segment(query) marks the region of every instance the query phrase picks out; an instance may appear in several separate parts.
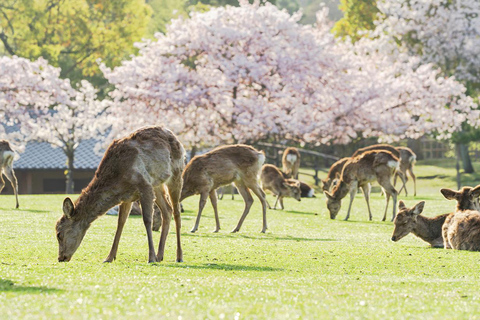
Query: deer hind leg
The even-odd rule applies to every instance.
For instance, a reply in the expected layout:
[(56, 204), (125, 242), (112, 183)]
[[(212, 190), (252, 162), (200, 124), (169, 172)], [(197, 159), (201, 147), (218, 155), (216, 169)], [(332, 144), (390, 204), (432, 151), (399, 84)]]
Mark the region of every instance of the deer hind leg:
[(366, 201), (369, 215), (369, 221), (372, 221), (372, 216), (371, 209), (369, 204), (369, 200), (371, 189), (371, 185), (372, 184), (368, 183), (361, 186), (361, 187)]
[(209, 195), (214, 211), (216, 226), (215, 230), (212, 232), (216, 233), (219, 232), (220, 229), (220, 225), (218, 213), (217, 202), (216, 191), (214, 190), (212, 190)]
[(276, 210), (277, 204), (279, 201), (281, 197), (280, 194), (278, 195), (277, 196), (273, 209)]
[(414, 196), (416, 196), (416, 177), (414, 173), (413, 174), (413, 169), (411, 166), (407, 169), (409, 174), (412, 178), (414, 185)]
[(200, 195), (199, 205), (199, 209), (195, 223), (194, 227), (192, 228), (190, 232), (193, 233), (197, 231), (198, 229), (201, 216), (203, 210), (205, 206), (209, 193), (208, 191), (203, 191)]
[(109, 254), (105, 260), (103, 261), (106, 262), (112, 262), (116, 259), (116, 255), (118, 248), (119, 243), (123, 229), (124, 226), (130, 213), (132, 206), (132, 202), (127, 202), (120, 204), (120, 205), (118, 213), (118, 220), (116, 233), (115, 235), (113, 244)]
[(241, 182), (237, 182), (236, 184), (237, 188), (245, 203), (245, 207), (241, 217), (237, 225), (232, 231), (232, 233), (238, 232), (240, 229), (254, 201), (252, 196), (250, 192), (246, 186), (242, 183)]
[(183, 262), (183, 252), (181, 244), (181, 219), (180, 200), (183, 181), (181, 177), (181, 171), (179, 171), (168, 181), (167, 185), (173, 210), (173, 214), (175, 223), (176, 236), (177, 244), (177, 253), (176, 262)]
[(157, 262), (153, 240), (152, 225), (152, 218), (154, 197), (154, 193), (153, 189), (149, 184), (144, 184), (142, 192), (140, 202), (142, 210), (142, 215), (144, 224), (147, 232), (147, 236), (149, 249), (149, 263)]
[(396, 215), (396, 210), (397, 196), (398, 192), (396, 190), (392, 185), (390, 181), (390, 176), (386, 175), (381, 177), (378, 173), (377, 176), (377, 180), (382, 188), (383, 188), (385, 193), (386, 193), (386, 203), (384, 215), (382, 221), (385, 221), (387, 213), (390, 196), (392, 196), (393, 200), (393, 209), (392, 220), (390, 221), (393, 221)]
[(13, 169), (14, 168), (9, 165), (8, 165), (4, 168), (4, 172), (7, 178), (10, 182), (14, 191), (14, 192), (16, 199), (16, 208), (19, 208), (18, 195), (18, 182)]
[(159, 262), (163, 261), (164, 254), (164, 250), (167, 236), (169, 231), (171, 218), (171, 214), (172, 210), (170, 206), (166, 197), (165, 190), (163, 186), (155, 189), (155, 194), (156, 198), (155, 201), (157, 205), (160, 209), (161, 215), (161, 227), (162, 227), (157, 256), (157, 261)]
[(265, 233), (268, 227), (267, 228), (266, 209), (267, 209), (266, 202), (266, 196), (259, 184), (258, 185), (256, 179), (254, 184), (249, 185), (249, 187), (255, 194), (259, 199), (262, 205), (262, 212), (263, 222), (262, 233)]
[(224, 191), (223, 187), (220, 187), (218, 190), (217, 195), (218, 193), (218, 200), (222, 200), (224, 195)]
[(346, 218), (344, 219), (345, 221), (348, 220), (350, 215), (352, 204), (358, 189), (358, 183), (356, 180), (355, 183), (354, 181), (350, 187), (350, 201), (348, 209)]
[(3, 189), (5, 185), (4, 179), (3, 178), (2, 171), (0, 168), (0, 194)]

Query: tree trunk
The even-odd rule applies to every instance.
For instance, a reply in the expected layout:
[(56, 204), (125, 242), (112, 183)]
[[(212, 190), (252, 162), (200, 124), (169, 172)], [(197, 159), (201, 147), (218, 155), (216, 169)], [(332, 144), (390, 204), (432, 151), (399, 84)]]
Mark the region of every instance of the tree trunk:
[(73, 194), (74, 192), (73, 170), (74, 168), (74, 151), (70, 151), (66, 153), (67, 157), (67, 169), (65, 175), (66, 173), (66, 194)]
[(460, 163), (460, 149), (458, 144), (455, 145), (456, 164), (456, 169), (457, 177), (456, 175), (457, 185), (457, 190), (460, 190), (461, 188), (461, 179), (460, 166), (459, 161)]
[(192, 146), (192, 148), (190, 154), (190, 159), (191, 159), (195, 156), (197, 151), (197, 147), (196, 146)]
[(460, 154), (462, 159), (463, 167), (465, 173), (471, 173), (475, 172), (475, 171), (472, 165), (468, 150), (468, 144), (460, 144), (459, 146), (460, 150)]

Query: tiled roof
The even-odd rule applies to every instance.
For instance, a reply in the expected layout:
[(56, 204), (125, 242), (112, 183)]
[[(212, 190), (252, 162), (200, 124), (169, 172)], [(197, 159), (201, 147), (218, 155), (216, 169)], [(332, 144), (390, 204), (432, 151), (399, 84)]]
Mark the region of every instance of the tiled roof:
[[(20, 158), (14, 162), (14, 169), (67, 169), (66, 161), (67, 157), (60, 148), (53, 148), (50, 144), (43, 142), (33, 142), (28, 142), (24, 152), (20, 154)], [(96, 169), (98, 166), (102, 157), (98, 155), (94, 152), (94, 147), (98, 140), (90, 139), (81, 142), (75, 151), (74, 168), (77, 169)]]

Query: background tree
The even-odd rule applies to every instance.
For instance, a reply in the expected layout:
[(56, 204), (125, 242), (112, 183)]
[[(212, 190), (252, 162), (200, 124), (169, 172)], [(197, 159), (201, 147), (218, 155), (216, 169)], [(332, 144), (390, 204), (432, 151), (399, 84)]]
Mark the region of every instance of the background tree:
[(112, 66), (116, 65), (130, 54), (135, 52), (132, 44), (142, 38), (146, 33), (146, 29), (149, 21), (150, 9), (142, 0), (113, 0), (109, 1), (91, 0), (5, 0), (0, 3), (0, 37), (5, 53), (19, 56), (34, 60), (41, 57), (47, 60), (50, 64), (61, 68), (61, 78), (70, 78), (73, 84), (79, 83), (81, 79), (88, 79), (97, 87), (105, 82), (95, 60), (101, 58), (108, 65)]
[(378, 20), (376, 15), (380, 12), (376, 4), (377, 0), (340, 0), (340, 4), (339, 8), (343, 12), (343, 16), (340, 20), (336, 22), (332, 30), (338, 37), (344, 38), (348, 36), (354, 41), (356, 41), (362, 37), (365, 30), (371, 30), (375, 29), (374, 21)]

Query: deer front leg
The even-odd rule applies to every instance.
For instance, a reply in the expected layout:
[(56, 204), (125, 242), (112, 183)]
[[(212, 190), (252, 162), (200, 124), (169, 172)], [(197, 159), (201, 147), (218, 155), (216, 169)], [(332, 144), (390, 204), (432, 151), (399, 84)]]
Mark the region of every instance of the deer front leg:
[(6, 168), (5, 166), (4, 172), (7, 178), (10, 182), (12, 187), (13, 188), (16, 199), (16, 206), (17, 210), (19, 208), (18, 195), (18, 182), (12, 167), (7, 166)]
[(276, 210), (277, 204), (278, 203), (280, 198), (281, 198), (280, 194), (278, 195), (277, 196), (273, 209)]
[(183, 181), (181, 177), (181, 172), (177, 172), (167, 184), (168, 189), (172, 206), (175, 223), (176, 232), (177, 248), (177, 253), (176, 262), (183, 262), (183, 252), (181, 244), (181, 219), (180, 200)]
[(351, 184), (350, 189), (350, 201), (348, 209), (346, 218), (343, 220), (347, 221), (349, 218), (353, 201), (357, 192), (358, 188), (358, 182), (355, 181)]
[(240, 184), (236, 184), (239, 192), (243, 199), (244, 199), (245, 205), (244, 211), (236, 227), (232, 231), (232, 233), (238, 232), (240, 229), (254, 201), (249, 190), (248, 189), (245, 185), (238, 183)]
[(114, 239), (110, 253), (104, 261), (105, 262), (112, 262), (116, 259), (116, 255), (123, 228), (129, 215), (131, 210), (132, 204), (131, 202), (127, 202), (120, 204), (120, 205), (118, 213), (118, 220), (116, 233)]
[(280, 197), (279, 199), (280, 205), (282, 210), (284, 210), (283, 197)]
[(171, 219), (171, 214), (172, 210), (166, 198), (165, 191), (164, 187), (162, 186), (155, 190), (155, 194), (156, 198), (155, 202), (160, 209), (161, 217), (161, 224), (162, 228), (161, 233), (158, 250), (157, 257), (157, 261), (159, 262), (163, 261), (164, 255), (164, 250), (167, 236), (168, 236)]
[(200, 194), (199, 207), (199, 209), (194, 227), (192, 228), (191, 233), (195, 233), (198, 229), (202, 211), (203, 211), (204, 207), (206, 203), (209, 192), (207, 191), (206, 193), (205, 191)]
[(263, 224), (262, 233), (265, 233), (268, 227), (267, 228), (266, 209), (266, 196), (262, 189), (261, 188), (257, 183), (255, 183), (250, 187), (252, 191), (253, 191), (260, 201), (262, 205), (262, 210)]
[[(219, 232), (220, 228), (220, 225), (218, 213), (217, 202), (216, 191), (214, 190), (212, 190), (209, 195), (214, 211), (216, 226), (215, 230), (212, 232), (216, 233)], [(222, 194), (223, 196), (223, 193)]]
[(366, 201), (369, 215), (369, 221), (372, 221), (372, 216), (371, 209), (369, 204), (369, 200), (371, 189), (371, 184), (369, 183), (365, 184), (367, 185), (362, 185), (361, 187)]
[(416, 196), (416, 177), (412, 170), (411, 166), (408, 170), (409, 175), (411, 176), (414, 184), (414, 196)]
[(147, 233), (149, 252), (149, 263), (157, 262), (157, 260), (154, 247), (152, 229), (152, 220), (153, 208), (154, 194), (153, 189), (150, 185), (144, 186), (145, 190), (141, 195), (140, 204), (141, 202), (143, 220)]

